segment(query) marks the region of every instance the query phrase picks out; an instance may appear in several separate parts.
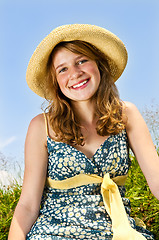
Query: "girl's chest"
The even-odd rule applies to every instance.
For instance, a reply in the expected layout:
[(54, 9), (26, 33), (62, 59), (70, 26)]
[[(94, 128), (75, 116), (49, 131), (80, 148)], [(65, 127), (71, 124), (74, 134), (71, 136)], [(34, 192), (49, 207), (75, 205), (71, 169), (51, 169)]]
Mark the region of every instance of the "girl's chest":
[[(48, 138), (48, 151), (49, 155), (48, 170), (48, 175), (52, 178), (61, 180), (75, 175), (84, 173), (89, 174), (97, 174), (102, 176), (108, 172), (115, 176), (116, 174), (121, 175), (127, 172), (129, 163), (129, 155), (127, 143), (124, 134), (120, 134), (118, 135), (110, 136), (106, 139), (104, 141), (99, 147), (91, 153), (90, 157), (87, 157), (88, 153), (90, 154), (89, 148), (85, 148), (84, 151), (79, 148), (79, 149), (64, 143), (58, 142), (53, 141), (52, 139)], [(93, 145), (96, 147), (98, 145)], [(91, 141), (90, 147), (92, 143)]]
[(85, 142), (83, 146), (79, 145), (74, 146), (77, 150), (81, 152), (85, 155), (86, 155), (87, 158), (92, 158), (97, 151), (100, 147), (106, 140), (110, 136), (99, 136), (98, 134), (93, 133), (89, 134), (85, 139)]

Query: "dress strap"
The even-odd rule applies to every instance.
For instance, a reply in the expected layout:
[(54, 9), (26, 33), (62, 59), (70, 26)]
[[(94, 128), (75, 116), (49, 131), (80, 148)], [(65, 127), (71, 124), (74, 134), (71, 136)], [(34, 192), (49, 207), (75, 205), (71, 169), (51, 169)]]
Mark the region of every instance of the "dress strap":
[(45, 120), (46, 132), (47, 136), (49, 136), (48, 125), (48, 120), (45, 112), (43, 112), (43, 115)]

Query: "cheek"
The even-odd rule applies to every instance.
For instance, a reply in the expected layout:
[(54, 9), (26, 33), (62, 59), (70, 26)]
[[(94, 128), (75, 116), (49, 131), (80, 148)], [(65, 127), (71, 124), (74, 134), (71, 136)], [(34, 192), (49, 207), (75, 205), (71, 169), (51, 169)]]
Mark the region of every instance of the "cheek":
[(65, 79), (61, 77), (58, 77), (57, 80), (57, 82), (61, 90), (65, 85)]
[(58, 88), (59, 90), (60, 88), (60, 92), (65, 95), (65, 92), (66, 90), (62, 81), (57, 80)]
[(86, 66), (88, 71), (93, 74), (98, 75), (99, 74), (100, 75), (98, 67), (96, 63), (95, 62), (91, 62), (91, 64), (89, 64)]
[(61, 79), (61, 77), (57, 79), (57, 82), (60, 89), (62, 93), (65, 97), (70, 97), (66, 94), (68, 94), (67, 84), (67, 80), (62, 77)]
[(101, 78), (99, 70), (97, 66), (95, 65), (96, 66), (91, 66), (90, 69), (90, 73), (95, 77), (96, 81), (100, 82), (100, 78)]

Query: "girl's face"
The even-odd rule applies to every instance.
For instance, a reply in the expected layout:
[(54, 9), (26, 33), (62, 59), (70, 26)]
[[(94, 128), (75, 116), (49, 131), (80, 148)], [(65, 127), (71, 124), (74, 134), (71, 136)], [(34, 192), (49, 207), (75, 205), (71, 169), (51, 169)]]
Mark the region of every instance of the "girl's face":
[(85, 101), (90, 99), (93, 97), (97, 90), (100, 82), (100, 73), (98, 68), (96, 62), (83, 55), (77, 54), (74, 53), (62, 47), (55, 53), (53, 60), (53, 63), (55, 70), (57, 81), (62, 92), (66, 97), (74, 101)]

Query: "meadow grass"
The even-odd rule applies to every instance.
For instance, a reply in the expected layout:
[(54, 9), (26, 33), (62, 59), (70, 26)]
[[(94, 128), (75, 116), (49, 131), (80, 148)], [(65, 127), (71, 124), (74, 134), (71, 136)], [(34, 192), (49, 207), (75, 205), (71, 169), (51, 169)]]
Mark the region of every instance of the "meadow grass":
[(8, 235), (9, 228), (14, 211), (15, 208), (19, 199), (21, 191), (21, 186), (17, 183), (13, 185), (6, 188), (1, 188), (0, 191), (0, 240), (4, 240), (7, 239)]
[[(125, 196), (130, 199), (131, 203), (132, 210), (131, 215), (133, 217), (137, 217), (143, 220), (147, 227), (147, 229), (154, 233), (155, 237), (155, 240), (159, 240), (159, 201), (154, 197), (150, 191), (144, 176), (141, 171), (139, 166), (135, 158), (136, 157), (131, 156), (132, 165), (131, 165), (128, 178), (127, 177), (126, 186), (127, 191)], [(8, 235), (9, 228), (13, 214), (15, 208), (19, 198), (21, 190), (21, 186), (17, 183), (5, 189), (0, 189), (0, 240), (6, 240)]]
[(141, 170), (135, 157), (131, 155), (131, 161), (132, 163), (129, 171), (129, 175), (126, 182), (126, 197), (130, 199), (131, 205), (131, 216), (134, 218), (140, 218), (145, 224), (147, 229), (153, 233), (155, 237), (155, 240), (159, 240), (159, 202), (152, 194), (149, 188), (145, 178)]

